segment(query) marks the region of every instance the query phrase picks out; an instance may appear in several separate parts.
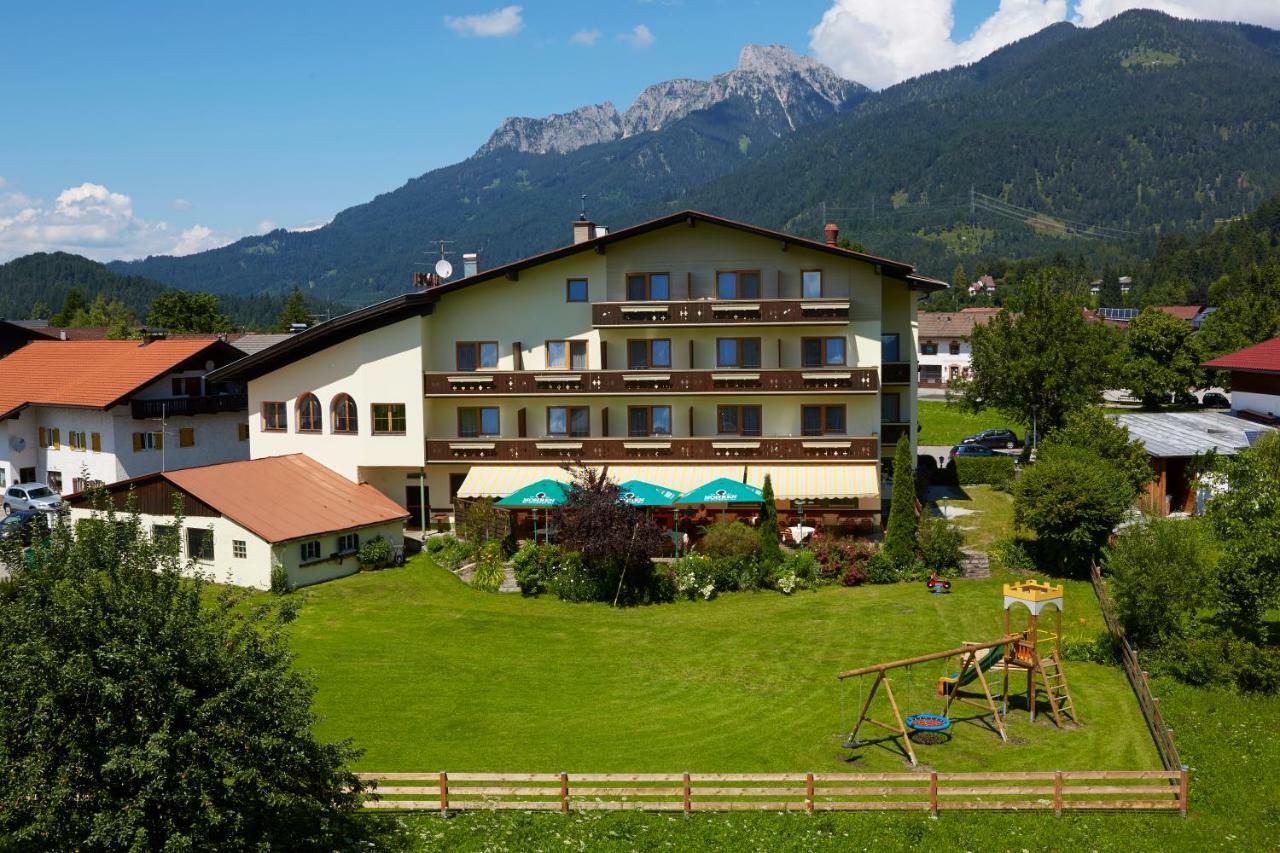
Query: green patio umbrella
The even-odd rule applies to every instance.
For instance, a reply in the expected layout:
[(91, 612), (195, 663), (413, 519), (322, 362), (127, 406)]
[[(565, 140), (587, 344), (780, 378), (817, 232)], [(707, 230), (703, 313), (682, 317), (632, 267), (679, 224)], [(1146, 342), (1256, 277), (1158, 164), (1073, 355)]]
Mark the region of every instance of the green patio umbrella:
[(495, 505), (511, 508), (525, 508), (533, 510), (534, 528), (534, 542), (537, 542), (537, 512), (539, 508), (549, 509), (550, 507), (563, 505), (567, 499), (566, 485), (558, 481), (550, 479), (542, 479), (520, 489), (503, 499), (497, 501)]
[(680, 505), (734, 503), (762, 503), (763, 495), (761, 489), (742, 482), (726, 478), (718, 478), (676, 498), (675, 504)]
[(631, 480), (620, 484), (620, 500), (624, 503), (637, 507), (671, 507), (679, 495), (676, 491), (639, 480)]

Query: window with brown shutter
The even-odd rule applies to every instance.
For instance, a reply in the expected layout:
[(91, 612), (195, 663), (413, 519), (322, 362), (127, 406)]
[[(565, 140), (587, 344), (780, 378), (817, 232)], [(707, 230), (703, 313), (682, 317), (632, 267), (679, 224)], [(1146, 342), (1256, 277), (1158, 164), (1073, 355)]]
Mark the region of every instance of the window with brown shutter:
[(38, 444), (41, 449), (48, 448), (48, 434), (45, 427), (39, 427), (38, 432)]
[(101, 434), (97, 432), (93, 432), (91, 435), (91, 448), (93, 452), (97, 453), (101, 452)]
[(238, 426), (238, 439), (241, 441), (247, 441), (249, 438), (249, 425), (246, 423), (240, 423)]
[(60, 428), (52, 428), (51, 445), (53, 449), (60, 449), (61, 445), (60, 434)]
[(179, 430), (180, 447), (184, 448), (194, 446), (195, 442), (194, 437), (194, 428), (186, 427)]
[(132, 435), (132, 444), (134, 453), (139, 452), (143, 449), (143, 434), (139, 432), (134, 432)]

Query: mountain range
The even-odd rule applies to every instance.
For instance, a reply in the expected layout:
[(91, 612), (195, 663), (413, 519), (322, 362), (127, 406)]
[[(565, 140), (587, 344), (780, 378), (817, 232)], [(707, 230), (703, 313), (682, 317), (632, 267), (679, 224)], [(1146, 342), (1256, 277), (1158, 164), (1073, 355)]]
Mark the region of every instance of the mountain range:
[(818, 237), (825, 217), (874, 252), (915, 262), (928, 273), (948, 277), (957, 260), (1064, 252), (1114, 258), (1143, 254), (1160, 234), (1203, 231), (1251, 209), (1280, 188), (1280, 33), (1255, 26), (1179, 20), (1153, 11), (1128, 12), (1089, 30), (1061, 23), (997, 51), (979, 62), (923, 76), (874, 93), (780, 47), (747, 47), (736, 68), (709, 81), (676, 80), (648, 88), (625, 112), (605, 103), (546, 118), (508, 118), (471, 158), (409, 180), (404, 186), (339, 213), (329, 225), (307, 233), (276, 231), (195, 255), (112, 263), (116, 271), (221, 294), (280, 293), (299, 283), (315, 297), (358, 305), (408, 289), (411, 273), (425, 268), (432, 240), (451, 239), (458, 251), (478, 251), (486, 267), (565, 243), (583, 193), (593, 220), (618, 227), (685, 206)]

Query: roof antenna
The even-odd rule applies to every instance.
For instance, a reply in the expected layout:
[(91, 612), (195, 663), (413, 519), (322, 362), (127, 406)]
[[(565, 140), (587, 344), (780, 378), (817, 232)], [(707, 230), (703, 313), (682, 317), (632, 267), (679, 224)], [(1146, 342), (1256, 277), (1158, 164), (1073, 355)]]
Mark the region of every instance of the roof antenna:
[(587, 217), (586, 215), (585, 208), (587, 196), (586, 194), (582, 194), (581, 198), (580, 209), (579, 221), (587, 221)]

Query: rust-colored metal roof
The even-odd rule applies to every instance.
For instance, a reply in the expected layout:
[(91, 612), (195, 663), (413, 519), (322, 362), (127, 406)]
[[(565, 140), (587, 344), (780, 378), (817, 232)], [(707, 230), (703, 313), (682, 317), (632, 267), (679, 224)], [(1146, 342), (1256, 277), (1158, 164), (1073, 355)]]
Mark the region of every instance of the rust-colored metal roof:
[(301, 453), (176, 470), (160, 474), (176, 486), (267, 541), (278, 543), (408, 518), (407, 511), (367, 483), (355, 483)]
[(121, 401), (132, 393), (153, 382), (209, 348), (228, 346), (217, 338), (208, 336), (200, 339), (162, 340), (146, 343), (135, 340), (111, 341), (33, 341), (0, 360), (0, 419), (28, 405), (58, 405), (92, 408), (106, 408)]
[(982, 308), (978, 309), (968, 309), (958, 312), (917, 312), (919, 338), (966, 338), (970, 336), (975, 326), (984, 324), (999, 312), (999, 308)]
[(1204, 362), (1202, 366), (1211, 368), (1257, 372), (1280, 372), (1280, 336), (1250, 347)]

